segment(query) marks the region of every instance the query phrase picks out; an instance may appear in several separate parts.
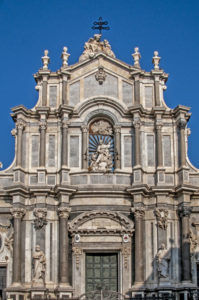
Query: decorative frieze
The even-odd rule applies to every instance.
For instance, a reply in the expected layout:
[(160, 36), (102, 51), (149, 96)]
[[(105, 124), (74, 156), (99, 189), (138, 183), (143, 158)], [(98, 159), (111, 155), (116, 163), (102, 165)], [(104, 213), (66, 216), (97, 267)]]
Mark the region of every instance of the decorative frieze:
[(159, 227), (164, 230), (166, 230), (168, 225), (168, 210), (166, 209), (160, 208), (156, 208), (154, 211), (154, 213), (157, 219), (157, 223), (158, 227)]
[(47, 209), (45, 208), (35, 208), (33, 211), (34, 217), (35, 215), (34, 223), (34, 227), (38, 230), (40, 229), (47, 224), (46, 215), (47, 217)]

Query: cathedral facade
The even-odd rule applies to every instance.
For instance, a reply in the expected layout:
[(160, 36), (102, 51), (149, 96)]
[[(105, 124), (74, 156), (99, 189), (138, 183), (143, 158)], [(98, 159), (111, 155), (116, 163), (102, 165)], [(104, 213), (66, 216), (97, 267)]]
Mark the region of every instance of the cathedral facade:
[(46, 49), (42, 58), (43, 66), (34, 76), (38, 93), (38, 101), (33, 109), (28, 109), (21, 105), (12, 108), (12, 117), (16, 125), (12, 132), (15, 139), (15, 159), (9, 168), (0, 172), (0, 296), (4, 299), (23, 300), (35, 298), (67, 298), (94, 299), (96, 294), (100, 291), (101, 298), (115, 298), (173, 295), (177, 298), (186, 299), (189, 291), (196, 291), (199, 283), (199, 247), (198, 240), (199, 218), (199, 171), (190, 162), (187, 155), (189, 129), (187, 123), (190, 117), (189, 108), (181, 105), (173, 109), (169, 108), (164, 101), (164, 93), (168, 76), (159, 66), (160, 58), (157, 51), (154, 52), (152, 70), (148, 72), (141, 69), (139, 48), (132, 54), (134, 62), (130, 65), (117, 59), (107, 40), (102, 40), (101, 35), (96, 34), (85, 43), (83, 52), (76, 64), (68, 65), (68, 52), (65, 46), (62, 53), (62, 67), (55, 72), (49, 69), (49, 57)]

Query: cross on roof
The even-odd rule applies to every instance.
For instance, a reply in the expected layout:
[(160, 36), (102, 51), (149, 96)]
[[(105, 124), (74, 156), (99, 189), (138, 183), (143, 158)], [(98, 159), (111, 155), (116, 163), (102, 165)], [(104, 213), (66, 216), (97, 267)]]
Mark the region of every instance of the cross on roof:
[(110, 28), (109, 26), (105, 26), (103, 25), (108, 25), (108, 22), (106, 21), (102, 21), (102, 17), (99, 17), (98, 21), (93, 22), (94, 27), (93, 25), (92, 29), (95, 30), (97, 30), (95, 29), (99, 30), (100, 35), (101, 33), (101, 31), (104, 30), (109, 30)]

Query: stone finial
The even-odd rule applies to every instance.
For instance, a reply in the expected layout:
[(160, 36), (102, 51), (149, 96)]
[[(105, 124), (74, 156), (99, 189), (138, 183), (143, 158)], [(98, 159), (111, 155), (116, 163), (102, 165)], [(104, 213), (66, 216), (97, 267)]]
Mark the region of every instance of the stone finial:
[(154, 55), (152, 61), (152, 62), (154, 65), (154, 70), (159, 70), (159, 62), (161, 58), (158, 56), (158, 51), (154, 51)]
[(43, 70), (48, 70), (48, 65), (50, 61), (50, 59), (48, 55), (48, 50), (44, 50), (44, 56), (42, 58), (43, 66)]
[(68, 66), (68, 59), (70, 55), (71, 54), (67, 53), (68, 48), (67, 47), (63, 47), (63, 51), (61, 56), (62, 60), (62, 67), (64, 67)]
[(140, 68), (140, 64), (139, 61), (141, 57), (140, 53), (139, 52), (139, 48), (137, 47), (134, 48), (135, 53), (132, 54), (134, 61), (134, 66), (138, 68)]

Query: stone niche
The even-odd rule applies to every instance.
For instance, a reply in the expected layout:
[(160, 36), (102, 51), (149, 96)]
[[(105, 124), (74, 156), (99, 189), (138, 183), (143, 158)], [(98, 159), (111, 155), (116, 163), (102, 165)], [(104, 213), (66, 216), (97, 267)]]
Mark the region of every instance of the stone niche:
[(80, 296), (86, 292), (86, 280), (84, 274), (86, 274), (86, 254), (100, 254), (115, 253), (118, 258), (118, 274), (122, 274), (118, 280), (119, 290), (124, 294), (131, 287), (132, 253), (131, 245), (132, 243), (132, 237), (134, 230), (134, 223), (125, 216), (118, 212), (96, 211), (92, 211), (81, 214), (69, 223), (69, 230), (72, 236), (73, 264), (73, 283), (76, 294), (75, 296)]

